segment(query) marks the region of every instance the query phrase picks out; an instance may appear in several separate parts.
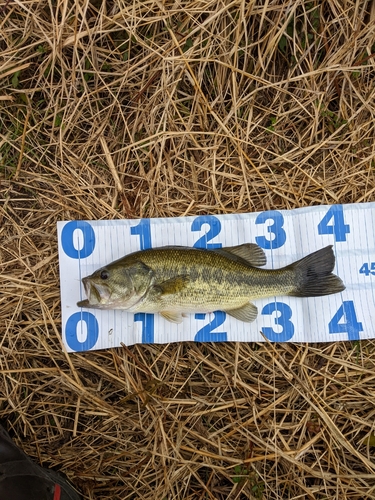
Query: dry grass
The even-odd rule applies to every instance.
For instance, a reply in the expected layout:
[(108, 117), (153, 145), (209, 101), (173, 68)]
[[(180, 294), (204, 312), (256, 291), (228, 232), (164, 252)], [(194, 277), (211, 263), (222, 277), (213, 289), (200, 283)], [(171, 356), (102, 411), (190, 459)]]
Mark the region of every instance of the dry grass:
[(56, 231), (56, 220), (171, 216), (254, 211), (272, 208), (293, 208), (314, 204), (370, 201), (375, 199), (375, 3), (361, 0), (175, 1), (0, 0), (0, 368), (0, 414), (22, 447), (39, 462), (64, 470), (88, 499), (195, 499), (375, 499), (374, 426), (375, 342), (311, 345), (199, 344), (147, 345), (67, 356), (62, 349), (60, 337), (60, 310)]

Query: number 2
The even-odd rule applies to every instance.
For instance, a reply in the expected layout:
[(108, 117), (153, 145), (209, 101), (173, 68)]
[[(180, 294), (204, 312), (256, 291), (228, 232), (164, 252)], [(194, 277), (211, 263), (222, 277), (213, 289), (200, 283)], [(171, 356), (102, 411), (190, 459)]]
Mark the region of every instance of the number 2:
[(193, 247), (197, 248), (214, 249), (223, 247), (221, 243), (207, 243), (219, 234), (221, 230), (221, 223), (219, 219), (214, 216), (208, 215), (206, 216), (200, 216), (195, 219), (192, 224), (191, 229), (193, 231), (200, 231), (204, 224), (208, 224), (210, 228), (207, 233), (197, 240)]
[[(199, 330), (195, 336), (194, 341), (199, 342), (223, 342), (227, 341), (227, 332), (213, 332), (213, 330), (217, 328), (223, 324), (226, 318), (226, 313), (222, 311), (214, 311), (214, 319), (208, 324)], [(195, 314), (195, 319), (205, 319), (206, 314), (202, 313), (197, 313), (199, 314)]]

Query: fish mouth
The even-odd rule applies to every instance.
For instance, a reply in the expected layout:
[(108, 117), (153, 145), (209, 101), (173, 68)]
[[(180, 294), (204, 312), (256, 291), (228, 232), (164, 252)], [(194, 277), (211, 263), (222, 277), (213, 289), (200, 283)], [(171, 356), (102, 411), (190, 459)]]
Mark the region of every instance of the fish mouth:
[(78, 302), (77, 301), (77, 306), (82, 308), (83, 307), (90, 307), (90, 303), (89, 300), (86, 299)]
[(89, 276), (81, 279), (87, 298), (76, 303), (78, 307), (101, 309), (119, 309), (132, 311), (134, 306), (136, 306), (144, 300), (144, 296), (138, 296), (135, 294), (129, 294), (125, 297), (117, 297), (115, 292), (113, 293), (109, 284), (101, 282), (97, 283), (95, 277)]
[(97, 284), (91, 281), (89, 277), (81, 279), (83, 284), (87, 298), (86, 300), (82, 300), (76, 304), (80, 307), (97, 307), (101, 305), (105, 305), (109, 301), (111, 294), (111, 290), (107, 285), (101, 284)]
[(89, 279), (90, 278), (83, 278), (82, 281), (87, 298), (87, 300), (81, 301), (82, 303), (93, 304), (99, 302), (100, 297), (97, 294), (95, 289), (93, 289), (92, 285)]

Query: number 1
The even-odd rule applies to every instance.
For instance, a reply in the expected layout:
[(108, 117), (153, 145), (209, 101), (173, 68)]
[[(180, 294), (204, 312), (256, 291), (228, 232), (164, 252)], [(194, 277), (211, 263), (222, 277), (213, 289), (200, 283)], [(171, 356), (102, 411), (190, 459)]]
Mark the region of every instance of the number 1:
[(138, 225), (137, 226), (133, 226), (129, 229), (131, 229), (131, 235), (139, 235), (140, 237), (140, 250), (144, 250), (148, 249), (152, 247), (151, 238), (150, 220), (148, 219), (142, 219)]

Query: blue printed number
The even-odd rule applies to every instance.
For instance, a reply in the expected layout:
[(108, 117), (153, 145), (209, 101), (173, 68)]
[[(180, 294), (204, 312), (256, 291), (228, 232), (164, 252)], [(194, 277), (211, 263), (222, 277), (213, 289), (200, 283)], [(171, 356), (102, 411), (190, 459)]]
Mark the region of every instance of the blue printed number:
[(209, 224), (209, 229), (207, 233), (197, 240), (193, 246), (196, 248), (214, 249), (223, 247), (221, 243), (207, 243), (219, 234), (221, 230), (221, 222), (217, 217), (208, 215), (206, 216), (200, 216), (195, 219), (192, 224), (191, 231), (200, 231), (204, 224)]
[[(95, 346), (99, 336), (99, 325), (94, 315), (85, 311), (75, 313), (69, 317), (66, 323), (65, 330), (66, 341), (69, 347), (74, 351), (85, 351), (90, 349)], [(82, 329), (82, 322), (86, 323), (86, 336), (85, 340), (81, 340), (78, 338), (79, 324)]]
[[(208, 324), (199, 330), (195, 336), (194, 341), (199, 342), (222, 342), (227, 341), (227, 332), (213, 332), (213, 330), (217, 328), (223, 324), (226, 318), (226, 313), (222, 311), (214, 311), (214, 319)], [(195, 319), (204, 320), (206, 316), (206, 314), (199, 313), (195, 315)]]
[(283, 228), (284, 220), (283, 216), (279, 211), (270, 210), (272, 211), (261, 212), (257, 217), (255, 223), (258, 224), (263, 224), (270, 219), (273, 223), (267, 227), (267, 231), (273, 236), (269, 239), (264, 236), (259, 236), (255, 238), (257, 244), (262, 248), (267, 250), (279, 248), (285, 244), (286, 240), (286, 234)]
[(361, 267), (359, 271), (360, 274), (364, 274), (367, 276), (371, 275), (375, 275), (375, 262), (371, 262), (373, 263), (364, 263)]
[[(348, 333), (348, 340), (359, 340), (360, 336), (359, 334), (363, 329), (362, 323), (358, 321), (356, 315), (353, 301), (344, 301), (332, 319), (329, 324), (329, 334), (344, 333)], [(339, 323), (340, 319), (344, 319), (344, 323)]]
[[(350, 232), (350, 226), (344, 223), (343, 209), (343, 205), (334, 205), (329, 208), (326, 214), (321, 221), (318, 226), (318, 235), (333, 234), (336, 242), (342, 242), (346, 241), (346, 234)], [(332, 224), (328, 226), (328, 224), (333, 218)]]
[(134, 316), (134, 321), (141, 321), (142, 323), (142, 343), (154, 343), (154, 315), (152, 314), (140, 313), (136, 313)]
[(152, 247), (151, 238), (151, 236), (150, 219), (142, 219), (138, 225), (136, 226), (132, 226), (131, 229), (131, 235), (139, 235), (140, 239), (140, 249), (143, 250), (148, 249)]
[[(140, 249), (144, 250), (152, 248), (151, 234), (150, 219), (142, 219), (138, 225), (131, 227), (131, 235), (139, 235), (140, 239)], [(142, 343), (154, 343), (154, 314), (138, 313), (134, 315), (134, 321), (142, 321)]]
[[(61, 235), (61, 242), (63, 250), (70, 258), (77, 259), (82, 259), (87, 257), (92, 254), (95, 246), (95, 234), (91, 225), (84, 221), (69, 221), (63, 228)], [(78, 229), (78, 243), (80, 248), (77, 249), (74, 245), (74, 234)], [(79, 234), (81, 234), (82, 238), (79, 238)]]
[(262, 331), (267, 338), (271, 341), (276, 342), (284, 342), (288, 341), (293, 337), (294, 333), (294, 325), (290, 320), (292, 316), (292, 312), (291, 308), (287, 304), (280, 302), (273, 302), (268, 304), (264, 307), (262, 311), (262, 315), (271, 315), (276, 312), (279, 314), (275, 318), (275, 326), (281, 328), (281, 332), (275, 331), (274, 327), (263, 327)]

